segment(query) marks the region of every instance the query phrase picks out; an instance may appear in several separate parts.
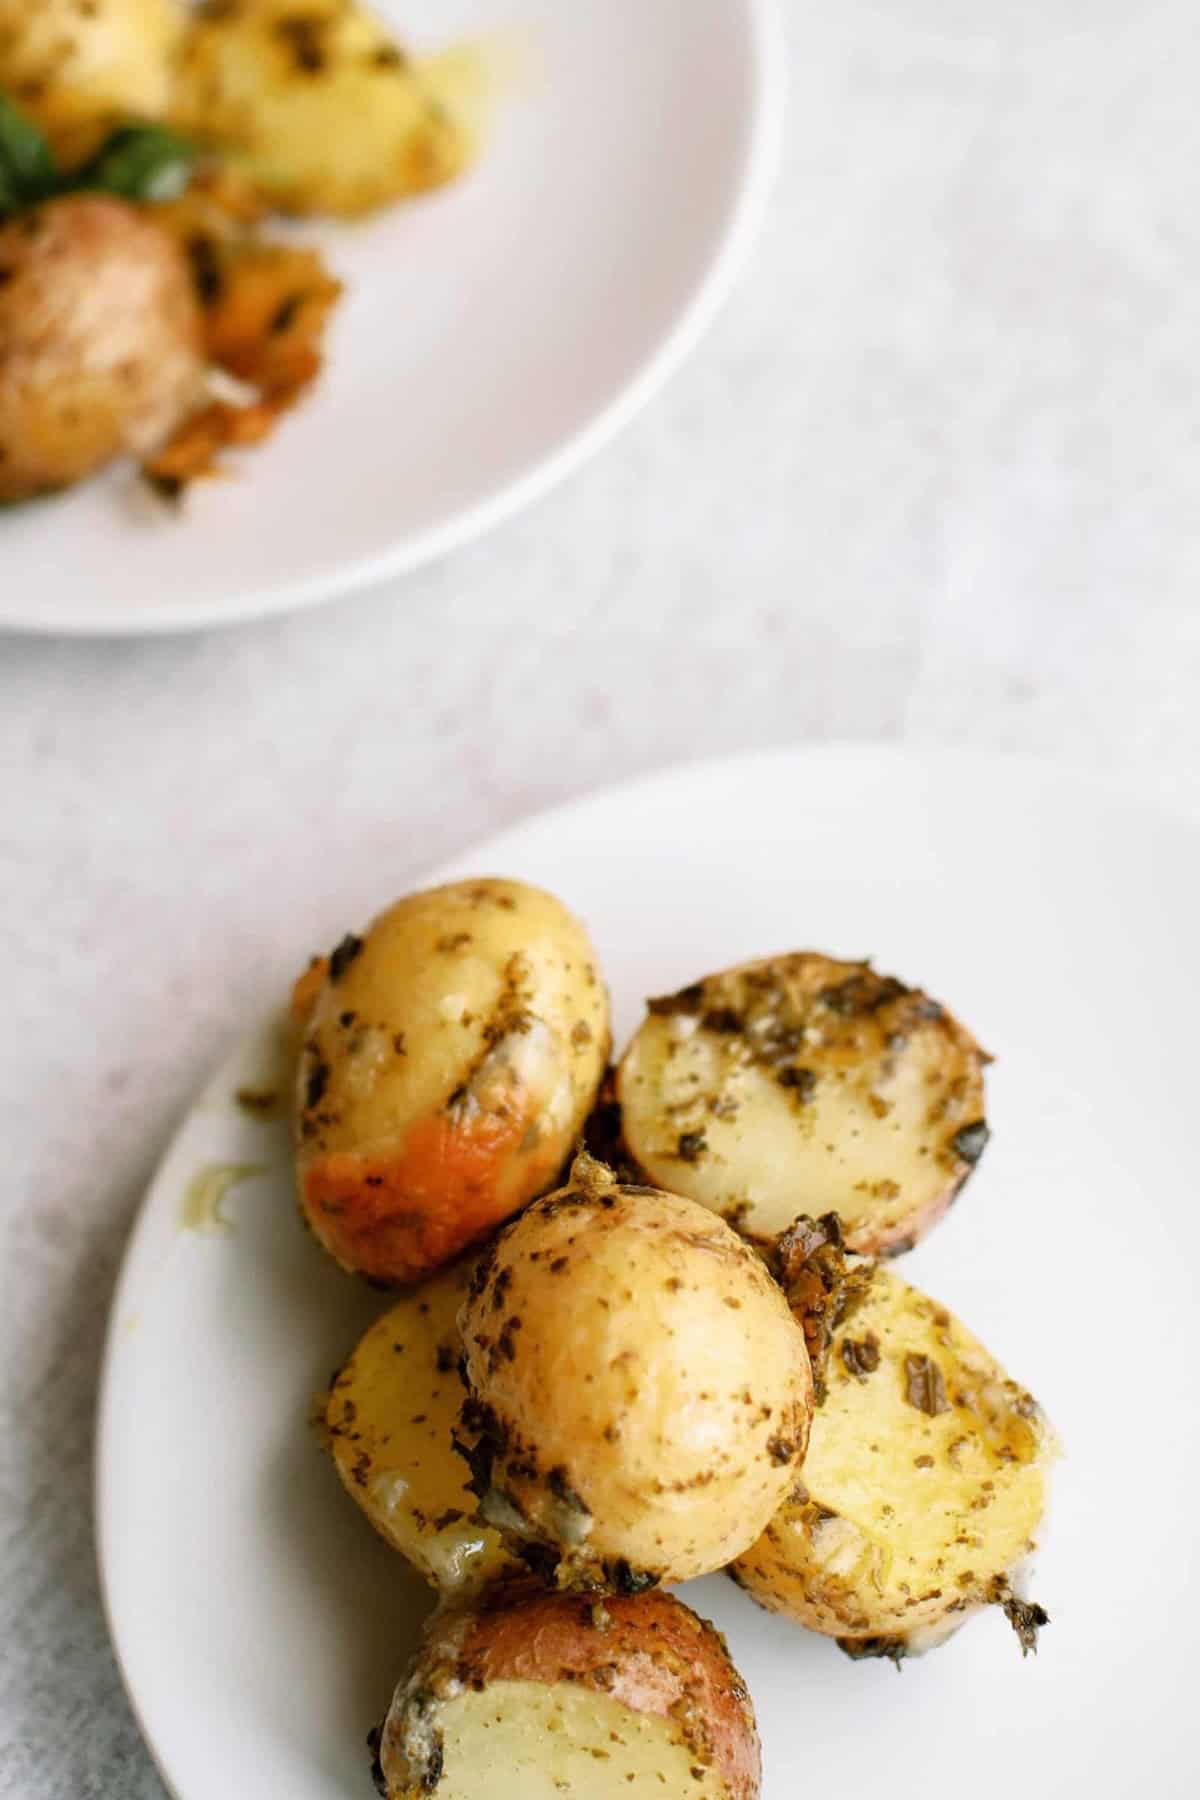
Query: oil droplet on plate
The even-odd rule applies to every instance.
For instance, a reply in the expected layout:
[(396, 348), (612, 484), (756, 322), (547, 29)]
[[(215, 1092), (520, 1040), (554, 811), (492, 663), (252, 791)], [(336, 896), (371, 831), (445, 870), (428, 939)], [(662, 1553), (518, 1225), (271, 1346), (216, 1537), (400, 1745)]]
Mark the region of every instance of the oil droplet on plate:
[(229, 1231), (232, 1223), (222, 1209), (229, 1192), (242, 1181), (266, 1172), (265, 1166), (258, 1164), (210, 1164), (201, 1168), (189, 1183), (184, 1195), (181, 1211), (181, 1228), (205, 1234)]

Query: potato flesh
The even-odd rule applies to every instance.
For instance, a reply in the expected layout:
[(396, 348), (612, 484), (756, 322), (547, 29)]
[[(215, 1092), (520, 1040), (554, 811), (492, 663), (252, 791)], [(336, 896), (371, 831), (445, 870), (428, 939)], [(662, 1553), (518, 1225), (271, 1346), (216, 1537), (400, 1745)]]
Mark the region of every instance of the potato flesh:
[(479, 1693), (467, 1690), (439, 1708), (444, 1773), (432, 1791), (419, 1784), (388, 1784), (389, 1800), (427, 1800), (431, 1791), (440, 1800), (561, 1800), (564, 1793), (581, 1800), (611, 1800), (615, 1794), (652, 1792), (666, 1800), (728, 1800), (729, 1788), (716, 1768), (700, 1766), (671, 1719), (636, 1712), (588, 1686), (498, 1680)]
[[(961, 1324), (935, 1302), (887, 1270), (879, 1269), (867, 1298), (837, 1335), (827, 1369), (828, 1398), (816, 1412), (800, 1488), (730, 1572), (760, 1603), (813, 1629), (847, 1640), (894, 1639), (902, 1648), (921, 1649), (955, 1628), (970, 1611), (998, 1596), (994, 1585), (1015, 1573), (1035, 1549), (1056, 1440), (1041, 1411)], [(866, 1345), (879, 1364), (863, 1375), (851, 1372), (843, 1346), (849, 1342), (851, 1361), (863, 1362), (854, 1346)], [(911, 1402), (912, 1392), (937, 1409), (933, 1414)]]
[(345, 1487), (378, 1532), (443, 1594), (460, 1596), (471, 1593), (514, 1567), (497, 1534), (475, 1520), (476, 1498), (467, 1490), (468, 1468), (451, 1444), (464, 1392), (456, 1369), (461, 1346), (456, 1316), (466, 1292), (467, 1270), (457, 1266), (408, 1295), (370, 1328), (334, 1382), (326, 1412), (334, 1462)]
[(130, 120), (160, 118), (168, 106), (173, 56), (186, 15), (176, 0), (66, 0), (0, 0), (0, 85), (49, 137), (60, 158), (68, 165), (84, 160), (109, 128)]
[[(462, 1321), (471, 1394), (490, 1411), (502, 1442), (492, 1469), (493, 1488), (513, 1503), (534, 1537), (562, 1549), (565, 1571), (575, 1561), (583, 1585), (621, 1563), (668, 1581), (681, 1581), (720, 1567), (754, 1539), (790, 1488), (803, 1453), (811, 1404), (811, 1373), (802, 1334), (762, 1265), (725, 1225), (687, 1200), (643, 1190), (589, 1189), (573, 1174), (570, 1188), (535, 1205), (500, 1240), (486, 1279), (464, 1310)], [(507, 1522), (515, 1537), (525, 1529), (516, 1517)]]
[(712, 977), (648, 1015), (622, 1060), (617, 1080), (625, 1145), (649, 1179), (702, 1202), (757, 1239), (774, 1239), (799, 1214), (839, 1213), (851, 1248), (873, 1253), (908, 1248), (949, 1205), (983, 1145), (982, 1055), (968, 1034), (927, 998), (877, 975), (868, 967), (801, 952)]
[[(680, 1767), (677, 1749), (684, 1747), (687, 1787), (678, 1789), (737, 1800), (758, 1800), (761, 1786), (761, 1752), (751, 1698), (719, 1633), (678, 1600), (661, 1591), (596, 1599), (542, 1590), (527, 1580), (495, 1588), (466, 1608), (440, 1608), (427, 1623), (423, 1646), (395, 1694), (380, 1734), (379, 1759), (393, 1795), (453, 1792), (493, 1794), (490, 1777), (525, 1775), (525, 1783), (500, 1789), (503, 1794), (602, 1793), (660, 1784)], [(475, 1716), (476, 1727), (485, 1720), (490, 1743), (474, 1734), (458, 1755), (456, 1714), (466, 1699), (493, 1697), (489, 1714)], [(645, 1744), (646, 1754), (630, 1754), (634, 1738)], [(512, 1724), (501, 1745), (496, 1742), (497, 1728)], [(598, 1772), (608, 1785), (592, 1785)]]
[(517, 882), (479, 879), (408, 896), (335, 953), (308, 1020), (298, 1072), (297, 1158), (302, 1202), (316, 1235), (344, 1265), (392, 1282), (418, 1279), (443, 1263), (551, 1184), (570, 1153), (603, 1075), (609, 1040), (607, 1001), (586, 931), (556, 898)]
[(472, 85), (460, 59), (418, 61), (407, 56), (368, 9), (349, 0), (308, 0), (299, 8), (290, 0), (237, 0), (191, 27), (184, 48), (176, 110), (180, 124), (237, 156), (266, 197), (284, 210), (354, 215), (453, 179), (472, 161), (475, 145)]

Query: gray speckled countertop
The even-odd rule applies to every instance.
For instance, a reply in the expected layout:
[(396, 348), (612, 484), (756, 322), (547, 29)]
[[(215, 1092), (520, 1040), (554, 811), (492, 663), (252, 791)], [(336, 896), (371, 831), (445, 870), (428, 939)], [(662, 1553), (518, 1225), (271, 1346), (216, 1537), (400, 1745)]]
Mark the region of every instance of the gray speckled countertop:
[(845, 0), (836, 8), (789, 8), (794, 81), (784, 164), (765, 236), (748, 275), (703, 348), (629, 432), (566, 487), (488, 540), (412, 580), (308, 614), (209, 637), (117, 645), (0, 641), (0, 926), (7, 994), (0, 1066), (4, 1249), (0, 1269), (0, 1800), (146, 1800), (161, 1793), (120, 1690), (98, 1608), (89, 1512), (94, 1389), (105, 1309), (133, 1208), (182, 1107), (232, 1036), (278, 992), (302, 947), (469, 840), (551, 800), (683, 756), (832, 736), (1018, 747), (1064, 758), (1175, 804), (1200, 810), (1200, 403), (1196, 380), (1200, 31), (1193, 0), (1024, 0), (986, 9), (937, 0)]

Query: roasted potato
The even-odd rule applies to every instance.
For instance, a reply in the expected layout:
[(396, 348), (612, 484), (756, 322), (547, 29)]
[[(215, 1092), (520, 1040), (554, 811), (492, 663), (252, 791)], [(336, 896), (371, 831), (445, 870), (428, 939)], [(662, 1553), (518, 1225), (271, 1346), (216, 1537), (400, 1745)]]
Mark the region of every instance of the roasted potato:
[(437, 1613), (410, 1674), (398, 1689), (379, 1737), (377, 1779), (388, 1800), (555, 1800), (565, 1793), (579, 1800), (609, 1800), (617, 1794), (652, 1792), (666, 1800), (758, 1800), (762, 1763), (751, 1700), (720, 1635), (679, 1601), (662, 1593), (588, 1601), (576, 1597), (500, 1590), (471, 1611)]
[(591, 945), (581, 924), (553, 897), (517, 881), (469, 880), (407, 897), (377, 919), (362, 938), (349, 935), (299, 988), (298, 1009), (306, 1017), (299, 1067), (296, 1142), (301, 1206), (318, 1239), (343, 1266), (388, 1283), (412, 1281), (434, 1271), (554, 1182), (575, 1143), (603, 1075), (609, 1041), (608, 1006)]
[(0, 224), (0, 502), (18, 501), (74, 483), (122, 453), (152, 451), (200, 398), (204, 376), (199, 311), (186, 258), (176, 243), (145, 214), (120, 200), (94, 195), (65, 197)]
[(65, 167), (84, 161), (112, 127), (136, 119), (155, 119), (165, 115), (170, 95), (173, 60), (187, 13), (177, 0), (0, 0), (0, 85), (42, 129)]
[(469, 91), (459, 63), (409, 57), (364, 6), (345, 0), (222, 0), (201, 10), (184, 43), (175, 106), (175, 121), (194, 137), (236, 157), (272, 204), (289, 212), (355, 215), (452, 179), (464, 169), (474, 154), (475, 138), (459, 94)]
[(580, 1155), (565, 1189), (534, 1204), (482, 1254), (461, 1319), (469, 1395), (463, 1414), (463, 1446), (471, 1458), (482, 1515), (501, 1530), (539, 1572), (559, 1585), (624, 1590), (685, 1580), (719, 1567), (750, 1546), (794, 1484), (807, 1442), (813, 1382), (804, 1338), (781, 1291), (754, 1254), (721, 1220), (693, 1202), (661, 1192), (620, 1186), (602, 1165)]
[(981, 1606), (1000, 1603), (1027, 1647), (1047, 1615), (1016, 1597), (1014, 1585), (1036, 1542), (1046, 1503), (1048, 1468), (1057, 1447), (1053, 1432), (1036, 1403), (949, 1312), (886, 1268), (877, 1268), (865, 1293), (837, 1330), (825, 1369), (826, 1396), (815, 1412), (806, 1463), (797, 1487), (755, 1544), (735, 1560), (729, 1573), (763, 1606), (835, 1639), (853, 1656), (903, 1656), (940, 1643)]
[(466, 1294), (469, 1267), (459, 1264), (406, 1295), (369, 1329), (334, 1381), (325, 1413), (332, 1454), (344, 1486), (382, 1536), (442, 1593), (459, 1597), (518, 1569), (496, 1532), (475, 1520), (476, 1500), (467, 1487), (469, 1468), (452, 1446), (464, 1392), (457, 1370), (461, 1347), (457, 1314)]
[(649, 1004), (649, 1013), (619, 1064), (617, 1088), (625, 1150), (649, 1180), (705, 1203), (756, 1240), (772, 1240), (800, 1213), (838, 1212), (851, 1249), (890, 1255), (912, 1247), (948, 1208), (982, 1153), (987, 1138), (982, 1071), (986, 1058), (972, 1038), (937, 1002), (862, 963), (839, 962), (819, 954), (799, 953), (735, 967)]

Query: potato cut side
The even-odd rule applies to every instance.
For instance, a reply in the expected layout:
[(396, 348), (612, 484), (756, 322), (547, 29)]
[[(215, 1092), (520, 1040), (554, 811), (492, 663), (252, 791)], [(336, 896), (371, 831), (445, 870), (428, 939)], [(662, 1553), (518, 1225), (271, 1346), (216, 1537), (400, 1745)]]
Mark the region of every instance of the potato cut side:
[(985, 1147), (983, 1054), (971, 1036), (937, 1002), (862, 963), (841, 962), (813, 953), (797, 953), (737, 967), (650, 1003), (650, 1011), (618, 1066), (617, 1087), (625, 1149), (650, 1180), (705, 1203), (754, 1240), (773, 1240), (799, 1214), (838, 1213), (850, 1249), (886, 1255), (910, 1248), (947, 1209)]
[(457, 1312), (466, 1293), (469, 1270), (456, 1266), (405, 1297), (370, 1328), (335, 1379), (325, 1412), (334, 1463), (347, 1490), (379, 1533), (443, 1594), (467, 1594), (515, 1567), (496, 1532), (475, 1521), (476, 1500), (466, 1487), (468, 1468), (451, 1444), (464, 1392), (456, 1369), (460, 1352)]
[(431, 1793), (445, 1800), (560, 1800), (564, 1793), (581, 1800), (606, 1800), (628, 1790), (699, 1800), (723, 1800), (730, 1789), (713, 1769), (699, 1769), (695, 1775), (691, 1752), (662, 1717), (635, 1713), (598, 1690), (502, 1681), (482, 1693), (466, 1692), (445, 1709), (441, 1734), (442, 1776), (432, 1789), (419, 1782), (387, 1787), (391, 1800), (426, 1800)]
[(734, 1562), (729, 1573), (763, 1606), (837, 1639), (851, 1654), (896, 1656), (929, 1648), (986, 1603), (1002, 1603), (1027, 1648), (1046, 1615), (1016, 1599), (1011, 1584), (1036, 1546), (1057, 1439), (1037, 1404), (950, 1313), (887, 1269), (877, 1269), (865, 1298), (835, 1335), (825, 1374), (828, 1395), (815, 1414), (802, 1481), (754, 1546)]
[(399, 1688), (380, 1737), (380, 1770), (390, 1800), (561, 1800), (564, 1793), (582, 1800), (602, 1800), (632, 1791), (690, 1800), (756, 1800), (760, 1790), (760, 1753), (751, 1702), (720, 1635), (680, 1602), (662, 1593), (593, 1603), (561, 1595), (530, 1596), (519, 1591), (491, 1596), (481, 1611), (438, 1615), (408, 1680)]

